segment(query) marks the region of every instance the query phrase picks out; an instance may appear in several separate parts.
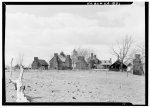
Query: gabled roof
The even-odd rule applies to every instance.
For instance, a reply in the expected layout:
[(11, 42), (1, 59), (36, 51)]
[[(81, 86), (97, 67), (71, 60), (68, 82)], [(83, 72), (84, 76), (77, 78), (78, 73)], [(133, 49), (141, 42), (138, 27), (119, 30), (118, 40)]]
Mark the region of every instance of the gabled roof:
[(48, 65), (48, 63), (44, 60), (40, 59), (38, 60), (40, 65)]
[(84, 58), (84, 56), (78, 56), (78, 59), (76, 63), (82, 63), (80, 62), (87, 64), (87, 63)]
[[(118, 60), (111, 65), (111, 66), (114, 65), (121, 65), (121, 61), (119, 60)], [(123, 62), (123, 66), (126, 67), (128, 67), (124, 64)]]
[(66, 57), (59, 55), (58, 54), (59, 59), (63, 62), (65, 62), (66, 58)]

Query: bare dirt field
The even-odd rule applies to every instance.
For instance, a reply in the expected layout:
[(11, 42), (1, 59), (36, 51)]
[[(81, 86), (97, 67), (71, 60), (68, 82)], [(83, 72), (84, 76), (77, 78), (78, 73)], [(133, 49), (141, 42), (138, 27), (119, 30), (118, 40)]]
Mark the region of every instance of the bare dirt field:
[[(133, 104), (145, 104), (145, 76), (131, 75), (133, 74), (129, 73), (128, 78), (126, 72), (122, 72), (102, 71), (57, 71), (50, 70), (44, 71), (35, 71), (31, 70), (29, 71), (25, 71), (24, 74), (23, 79), (23, 83), (25, 86), (25, 94), (27, 95), (31, 102), (130, 102)], [(9, 78), (10, 72), (6, 72), (6, 102), (15, 102), (16, 98), (16, 93), (15, 88), (13, 84), (9, 83)], [(12, 75), (14, 79), (18, 77), (19, 73), (18, 71), (12, 73), (14, 74)]]

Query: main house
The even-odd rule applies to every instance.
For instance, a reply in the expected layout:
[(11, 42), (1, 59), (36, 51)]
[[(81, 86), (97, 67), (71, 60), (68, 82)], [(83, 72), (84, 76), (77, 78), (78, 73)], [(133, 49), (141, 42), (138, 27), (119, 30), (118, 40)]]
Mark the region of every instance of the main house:
[(65, 55), (62, 51), (60, 54), (56, 53), (54, 53), (54, 57), (49, 61), (50, 67), (50, 69), (64, 70), (65, 69), (72, 69), (72, 61), (70, 57), (70, 55)]
[(34, 61), (32, 63), (32, 69), (44, 69), (42, 70), (48, 69), (48, 64), (45, 60), (39, 59), (37, 58), (39, 57), (34, 57)]

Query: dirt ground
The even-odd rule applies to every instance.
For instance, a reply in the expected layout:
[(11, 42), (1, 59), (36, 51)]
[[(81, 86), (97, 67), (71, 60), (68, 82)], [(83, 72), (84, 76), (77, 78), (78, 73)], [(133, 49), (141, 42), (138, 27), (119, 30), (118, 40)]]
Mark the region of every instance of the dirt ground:
[[(29, 71), (25, 71), (24, 74), (23, 79), (23, 83), (25, 86), (25, 93), (32, 103), (33, 102), (130, 102), (133, 104), (145, 104), (145, 76), (132, 75), (130, 72), (127, 78), (127, 72), (123, 72), (101, 71), (55, 71), (51, 70), (43, 71), (35, 71), (31, 70)], [(10, 72), (6, 72), (6, 102), (15, 102), (16, 98), (16, 93), (15, 88), (13, 84), (9, 83), (9, 78)], [(14, 79), (18, 77), (19, 73), (20, 72), (16, 71), (12, 73)]]

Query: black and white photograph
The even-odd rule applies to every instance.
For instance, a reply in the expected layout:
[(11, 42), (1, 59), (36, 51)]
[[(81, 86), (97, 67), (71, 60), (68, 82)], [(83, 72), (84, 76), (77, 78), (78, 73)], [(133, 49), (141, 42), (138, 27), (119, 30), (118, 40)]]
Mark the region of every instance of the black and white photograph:
[(3, 89), (4, 105), (11, 103), (20, 104), (18, 103), (31, 104), (46, 103), (50, 104), (69, 103), (77, 104), (82, 103), (86, 104), (95, 103), (100, 105), (105, 103), (105, 105), (121, 103), (121, 105), (147, 105), (148, 98), (147, 97), (148, 81), (146, 59), (146, 37), (146, 14), (146, 3), (144, 2), (87, 2), (65, 3), (59, 2), (55, 3), (49, 2), (47, 4), (43, 2), (22, 3), (8, 2), (2, 4), (5, 5), (3, 16), (3, 49), (3, 61)]

